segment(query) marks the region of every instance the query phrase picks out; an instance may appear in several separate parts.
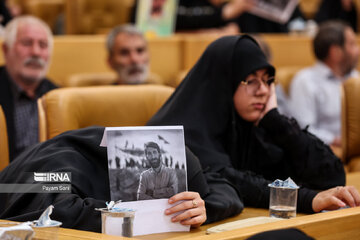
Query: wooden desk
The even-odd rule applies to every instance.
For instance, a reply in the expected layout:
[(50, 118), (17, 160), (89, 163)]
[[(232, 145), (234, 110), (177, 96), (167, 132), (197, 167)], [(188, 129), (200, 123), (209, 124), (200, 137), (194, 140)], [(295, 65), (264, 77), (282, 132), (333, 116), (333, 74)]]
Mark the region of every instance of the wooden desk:
[[(98, 240), (102, 239), (103, 240), (110, 240), (114, 239), (115, 240), (120, 239), (118, 240), (130, 239), (128, 238), (120, 237), (116, 236), (112, 236), (99, 233), (90, 232), (86, 231), (75, 230), (73, 229), (59, 228), (58, 231), (58, 240), (78, 240), (76, 239)], [(57, 232), (52, 230), (46, 229), (35, 229), (35, 235), (34, 240), (51, 240), (55, 238), (54, 234)], [(8, 220), (0, 220), (0, 226), (2, 222), (11, 222)]]
[[(249, 208), (245, 208), (242, 213), (234, 217), (215, 223), (203, 226), (197, 229), (193, 229), (189, 232), (182, 232), (155, 234), (150, 235), (138, 236), (132, 239), (169, 239), (173, 240), (188, 239), (200, 240), (229, 239), (245, 239), (252, 235), (263, 231), (286, 228), (294, 227), (298, 228), (317, 239), (360, 239), (360, 207), (352, 208), (310, 215), (300, 214), (295, 218), (277, 222), (263, 224), (210, 235), (206, 235), (206, 230), (211, 227), (221, 224), (229, 222), (253, 217), (266, 216), (269, 214), (267, 209)], [(114, 239), (130, 239), (128, 238), (120, 237), (91, 232), (60, 228), (58, 238), (59, 240), (82, 239), (94, 240), (99, 239), (107, 240)], [(347, 174), (347, 185), (353, 185), (360, 191), (360, 172), (355, 172)], [(35, 239), (50, 239), (46, 230), (39, 230)]]
[[(174, 240), (187, 239), (245, 239), (254, 234), (260, 232), (275, 229), (294, 227), (298, 228), (317, 239), (360, 239), (360, 207), (353, 208), (316, 214), (308, 215), (298, 213), (296, 218), (283, 221), (258, 225), (216, 234), (206, 235), (206, 230), (211, 227), (221, 224), (229, 222), (254, 217), (270, 215), (267, 209), (247, 208), (240, 214), (234, 217), (215, 223), (203, 226), (197, 229), (193, 229), (188, 233), (167, 233), (142, 236), (136, 237), (139, 239), (170, 239)], [(360, 172), (355, 172), (347, 174), (347, 185), (354, 185), (360, 192)]]

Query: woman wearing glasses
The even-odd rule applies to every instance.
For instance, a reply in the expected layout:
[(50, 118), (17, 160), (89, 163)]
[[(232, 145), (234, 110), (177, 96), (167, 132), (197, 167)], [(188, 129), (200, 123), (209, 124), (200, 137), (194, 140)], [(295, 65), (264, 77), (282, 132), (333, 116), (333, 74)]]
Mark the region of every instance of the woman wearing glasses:
[[(298, 210), (305, 212), (316, 212), (326, 209), (335, 209), (346, 205), (355, 206), (360, 204), (360, 196), (354, 187), (335, 187), (345, 185), (345, 173), (341, 162), (325, 144), (305, 130), (301, 130), (294, 119), (289, 119), (279, 114), (274, 91), (274, 81), (275, 69), (267, 61), (257, 44), (251, 37), (245, 35), (226, 37), (222, 38), (211, 44), (168, 101), (150, 121), (147, 125), (183, 125), (185, 133), (185, 143), (199, 159), (205, 173), (215, 173), (228, 180), (228, 185), (232, 186), (237, 192), (237, 196), (231, 196), (241, 200), (245, 206), (268, 207), (269, 201), (269, 192), (268, 183), (276, 179), (285, 179), (290, 176), (300, 187), (298, 202)], [(207, 217), (211, 218), (212, 214), (208, 209)], [(329, 190), (320, 192), (314, 190)]]

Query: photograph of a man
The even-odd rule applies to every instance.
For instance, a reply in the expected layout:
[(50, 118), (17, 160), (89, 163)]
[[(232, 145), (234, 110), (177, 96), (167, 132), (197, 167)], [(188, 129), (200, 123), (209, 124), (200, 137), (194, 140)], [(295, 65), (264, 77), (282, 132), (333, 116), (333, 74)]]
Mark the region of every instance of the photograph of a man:
[(168, 198), (179, 192), (178, 191), (178, 181), (176, 173), (174, 169), (167, 167), (162, 163), (162, 157), (160, 148), (158, 144), (154, 142), (149, 142), (145, 144), (145, 148), (144, 150), (146, 159), (151, 167), (141, 173), (140, 178), (139, 185), (137, 193), (137, 200), (146, 200), (153, 199)]

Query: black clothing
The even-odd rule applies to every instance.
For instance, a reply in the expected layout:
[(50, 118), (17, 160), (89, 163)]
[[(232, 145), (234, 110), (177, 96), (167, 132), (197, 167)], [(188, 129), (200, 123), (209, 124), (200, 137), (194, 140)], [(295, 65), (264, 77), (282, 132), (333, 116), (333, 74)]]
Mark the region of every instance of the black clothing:
[[(14, 99), (12, 87), (12, 81), (5, 67), (3, 65), (0, 69), (0, 105), (2, 106), (5, 116), (6, 120), (8, 137), (10, 161), (11, 161), (21, 152), (16, 151), (17, 147), (17, 142), (15, 138), (16, 134), (15, 122), (15, 118)], [(57, 86), (53, 84), (50, 80), (45, 78), (37, 88), (41, 91), (36, 90), (37, 99), (38, 97), (39, 99), (42, 95), (51, 90), (57, 88)], [(34, 99), (34, 104), (36, 104), (36, 99)], [(31, 129), (27, 129), (27, 131), (31, 131)], [(36, 129), (32, 131), (37, 131)]]
[(179, 5), (177, 10), (176, 27), (176, 31), (183, 31), (196, 30), (210, 28), (217, 28), (225, 26), (230, 21), (223, 20), (222, 15), (223, 8), (225, 4), (218, 7), (213, 5), (207, 0), (180, 0)]
[(287, 23), (282, 24), (280, 23), (265, 19), (257, 16), (250, 13), (244, 13), (236, 19), (236, 21), (240, 28), (241, 32), (246, 33), (286, 33), (289, 31), (288, 26), (289, 22), (294, 19), (297, 18), (305, 19), (299, 7), (297, 6), (291, 16)]
[(342, 0), (323, 0), (320, 5), (318, 10), (315, 16), (315, 20), (318, 24), (319, 23), (329, 20), (336, 20), (334, 19), (342, 20), (346, 22), (353, 28), (354, 32), (357, 32), (357, 13), (356, 9), (357, 9), (354, 2), (352, 2), (352, 6), (350, 11), (345, 11), (342, 6), (341, 1)]
[(6, 5), (6, 0), (0, 0), (0, 24), (4, 26), (12, 19), (12, 17)]
[[(242, 33), (261, 33), (288, 32), (288, 23), (282, 24), (259, 17), (250, 13), (245, 12), (233, 19), (227, 20), (223, 20), (222, 13), (225, 4), (218, 6), (213, 5), (207, 0), (180, 0), (177, 13), (176, 26), (176, 31), (184, 31), (222, 27), (231, 22), (237, 23)], [(297, 6), (289, 20), (299, 17), (304, 19), (303, 15)]]
[[(51, 203), (54, 207), (51, 218), (63, 222), (62, 227), (101, 232), (101, 220), (100, 213), (93, 208), (105, 207), (105, 202), (110, 200), (107, 153), (106, 148), (99, 146), (104, 132), (104, 127), (91, 127), (84, 129), (69, 131), (43, 143), (38, 144), (27, 150), (17, 158), (6, 168), (0, 174), (0, 183), (34, 183), (33, 178), (28, 179), (32, 172), (71, 172), (71, 182), (72, 190), (70, 194), (62, 193), (0, 193), (0, 219), (6, 219), (20, 221), (37, 220), (40, 215)], [(220, 178), (213, 173), (202, 174), (202, 170), (198, 161), (191, 152), (186, 150), (188, 177), (188, 191), (198, 191), (213, 214), (208, 215), (207, 223), (219, 220), (239, 213), (243, 209), (243, 205), (237, 196), (236, 192), (230, 185), (226, 179)]]
[(316, 192), (307, 188), (318, 190), (345, 184), (345, 174), (341, 161), (335, 157), (329, 148), (317, 138), (306, 131), (302, 131), (294, 120), (290, 120), (280, 115), (276, 109), (269, 111), (256, 128), (253, 123), (244, 121), (236, 112), (233, 101), (233, 96), (238, 86), (250, 73), (263, 68), (267, 68), (270, 75), (274, 75), (274, 69), (266, 60), (265, 56), (253, 39), (245, 35), (220, 38), (210, 45), (170, 98), (148, 123), (148, 125), (184, 125), (185, 143), (199, 159), (203, 168), (220, 174), (231, 182), (246, 206), (267, 207), (269, 203), (269, 189), (266, 185), (277, 178), (284, 179), (290, 176), (295, 182), (303, 187), (299, 192), (298, 211), (312, 212), (311, 202)]
[(310, 237), (300, 230), (295, 228), (291, 228), (287, 229), (273, 230), (256, 234), (246, 240), (290, 240), (288, 239), (295, 240), (314, 240), (314, 238)]
[[(177, 9), (176, 23), (175, 27), (176, 31), (183, 31), (196, 30), (210, 28), (216, 28), (225, 26), (229, 21), (224, 21), (222, 18), (222, 9), (224, 5), (217, 7), (213, 5), (207, 0), (180, 0)], [(130, 22), (135, 23), (137, 8), (138, 4), (136, 0), (133, 8), (131, 13)]]
[[(237, 23), (240, 28), (241, 32), (248, 33), (257, 33), (288, 32), (288, 28), (287, 24), (282, 24), (262, 18), (246, 12), (235, 18), (234, 19), (224, 20), (222, 16), (223, 8), (225, 4), (218, 6), (213, 5), (207, 0), (180, 0), (178, 4), (175, 31), (190, 31), (202, 29), (216, 28), (223, 27), (231, 22)], [(290, 19), (294, 19), (298, 17), (304, 18), (298, 6), (292, 15)], [(137, 5), (137, 1), (134, 5), (131, 16), (131, 22), (135, 23)]]

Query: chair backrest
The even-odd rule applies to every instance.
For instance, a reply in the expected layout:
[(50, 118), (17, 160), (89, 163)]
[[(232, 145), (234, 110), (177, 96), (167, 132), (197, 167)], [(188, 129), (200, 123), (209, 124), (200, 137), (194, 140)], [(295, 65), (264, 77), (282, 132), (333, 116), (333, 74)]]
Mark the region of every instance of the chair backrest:
[[(95, 72), (93, 73), (82, 73), (74, 74), (70, 76), (67, 82), (67, 87), (79, 87), (94, 86), (107, 85), (111, 85), (115, 84), (117, 76), (115, 72)], [(153, 73), (150, 73), (148, 78), (146, 82), (148, 83), (155, 84), (163, 84), (162, 78)]]
[(303, 66), (287, 66), (285, 67), (281, 67), (277, 68), (276, 73), (276, 80), (282, 87), (286, 95), (289, 96), (289, 91), (291, 83), (292, 80), (297, 72), (303, 68), (305, 67)]
[(8, 138), (7, 132), (6, 121), (5, 116), (1, 106), (0, 107), (0, 171), (4, 168), (9, 164), (9, 157)]
[(143, 126), (164, 103), (172, 93), (174, 88), (160, 85), (123, 85), (121, 86), (111, 86), (72, 88), (68, 88), (58, 89), (51, 91), (38, 100), (39, 122), (39, 132), (40, 142), (49, 139), (65, 131), (82, 128), (93, 125), (97, 125), (109, 127), (120, 126)]
[(100, 29), (107, 28), (111, 28), (119, 24), (127, 23), (130, 19), (131, 11), (135, 0), (120, 0), (122, 1), (114, 0), (65, 0), (66, 6), (65, 12), (66, 18), (66, 34), (91, 34), (98, 33)]
[(348, 171), (360, 171), (360, 103), (360, 78), (351, 78), (344, 83), (342, 88), (343, 92), (342, 97), (342, 144), (343, 160), (348, 166)]
[(99, 72), (97, 73), (82, 73), (74, 74), (70, 76), (67, 82), (67, 86), (70, 87), (81, 87), (92, 86), (107, 85), (111, 85), (115, 83), (116, 77), (116, 73), (112, 72)]

